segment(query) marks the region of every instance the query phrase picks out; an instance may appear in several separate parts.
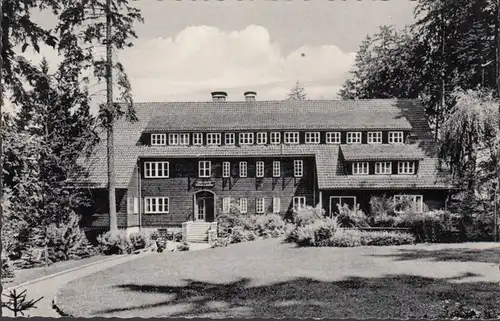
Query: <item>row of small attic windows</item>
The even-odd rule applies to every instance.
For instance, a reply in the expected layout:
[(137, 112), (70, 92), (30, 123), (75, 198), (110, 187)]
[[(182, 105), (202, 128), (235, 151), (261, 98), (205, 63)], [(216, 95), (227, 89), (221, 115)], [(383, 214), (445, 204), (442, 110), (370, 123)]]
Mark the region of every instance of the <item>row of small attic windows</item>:
[[(242, 132), (237, 135), (234, 133), (206, 133), (206, 145), (222, 145), (222, 137), (225, 145), (236, 145), (236, 138), (238, 138), (239, 145), (251, 145), (256, 144), (260, 145), (271, 144), (281, 144), (281, 141), (286, 144), (299, 144), (299, 132), (269, 132), (259, 132), (255, 133), (251, 132)], [(168, 138), (168, 145), (204, 145), (204, 133), (171, 133), (167, 134), (151, 134), (151, 145), (158, 146), (163, 145), (167, 145), (167, 136)], [(390, 131), (388, 134), (388, 144), (400, 144), (404, 143), (404, 133), (401, 131)], [(362, 132), (346, 132), (346, 144), (362, 144)], [(382, 144), (383, 140), (381, 131), (367, 132), (367, 144)], [(326, 132), (325, 141), (328, 144), (341, 144), (341, 132)], [(321, 132), (305, 132), (305, 144), (319, 144)]]

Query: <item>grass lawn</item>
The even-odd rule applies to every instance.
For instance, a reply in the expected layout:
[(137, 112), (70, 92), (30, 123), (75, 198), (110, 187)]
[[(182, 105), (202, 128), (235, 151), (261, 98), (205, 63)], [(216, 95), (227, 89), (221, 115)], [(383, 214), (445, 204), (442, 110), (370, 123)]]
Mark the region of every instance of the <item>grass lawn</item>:
[(178, 252), (157, 254), (123, 264), (69, 283), (58, 293), (58, 300), (63, 310), (77, 316), (156, 317), (264, 317), (395, 318), (437, 316), (442, 310), (443, 300), (456, 300), (479, 307), (500, 307), (500, 272), (498, 267), (500, 248), (494, 244), (413, 245), (393, 247), (330, 248), (296, 248), (290, 244), (282, 244), (280, 240), (261, 240), (253, 242), (194, 252)]
[(14, 274), (14, 278), (7, 283), (6, 281), (3, 287), (10, 287), (29, 281), (66, 270), (85, 265), (91, 263), (99, 261), (108, 258), (102, 255), (98, 255), (87, 258), (79, 260), (73, 260), (58, 262), (47, 267), (40, 267), (28, 269), (15, 270)]

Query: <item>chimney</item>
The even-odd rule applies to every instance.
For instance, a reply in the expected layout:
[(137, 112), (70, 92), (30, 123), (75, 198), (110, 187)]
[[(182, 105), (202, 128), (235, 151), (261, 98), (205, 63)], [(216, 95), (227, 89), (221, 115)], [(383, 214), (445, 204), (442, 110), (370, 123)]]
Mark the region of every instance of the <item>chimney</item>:
[(244, 93), (245, 99), (245, 101), (255, 101), (256, 99), (256, 95), (257, 93), (253, 91), (248, 91)]
[(212, 101), (215, 102), (222, 102), (226, 101), (227, 95), (227, 93), (222, 91), (215, 91), (211, 93), (212, 97)]

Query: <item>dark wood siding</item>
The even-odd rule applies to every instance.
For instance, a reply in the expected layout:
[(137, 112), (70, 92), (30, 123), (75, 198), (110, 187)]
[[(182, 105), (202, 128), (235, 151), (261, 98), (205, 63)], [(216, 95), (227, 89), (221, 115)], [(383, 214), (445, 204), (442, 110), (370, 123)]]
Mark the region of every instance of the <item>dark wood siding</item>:
[[(294, 196), (304, 196), (308, 205), (315, 205), (318, 201), (315, 174), (315, 166), (313, 158), (296, 157), (284, 158), (261, 158), (218, 158), (214, 159), (208, 158), (202, 159), (211, 161), (213, 187), (195, 187), (198, 180), (198, 159), (168, 159), (170, 166), (170, 178), (147, 178), (141, 177), (141, 198), (152, 196), (160, 196), (169, 197), (169, 214), (142, 214), (142, 226), (146, 227), (176, 225), (191, 219), (193, 215), (193, 195), (198, 191), (205, 189), (213, 191), (216, 195), (216, 209), (221, 210), (223, 197), (231, 197), (235, 202), (241, 198), (248, 198), (248, 214), (255, 214), (255, 198), (265, 198), (265, 207), (268, 211), (272, 211), (272, 197), (280, 197), (281, 216), (285, 216), (291, 213)], [(304, 165), (304, 171), (302, 179), (293, 177), (293, 160), (303, 159)], [(222, 178), (221, 164), (225, 161), (231, 161), (231, 178)], [(278, 159), (281, 163), (281, 178), (272, 178), (272, 163)], [(256, 161), (265, 161), (265, 178), (256, 178)], [(246, 161), (248, 166), (248, 178), (239, 178), (239, 161)], [(143, 162), (149, 160), (142, 160), (141, 165), (141, 173), (144, 167)]]

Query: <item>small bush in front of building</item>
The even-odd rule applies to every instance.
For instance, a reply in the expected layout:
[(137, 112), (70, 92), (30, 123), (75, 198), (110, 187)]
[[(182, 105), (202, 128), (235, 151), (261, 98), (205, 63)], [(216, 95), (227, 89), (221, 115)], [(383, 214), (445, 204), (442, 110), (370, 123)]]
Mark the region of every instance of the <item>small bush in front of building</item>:
[(189, 244), (185, 243), (180, 243), (182, 244), (177, 245), (177, 250), (180, 251), (189, 251), (190, 247), (189, 248)]
[(416, 240), (412, 234), (408, 233), (397, 232), (381, 231), (361, 231), (361, 245), (384, 246), (414, 244)]
[(338, 223), (336, 219), (328, 218), (324, 218), (320, 220), (317, 220), (311, 223), (304, 226), (300, 225), (295, 226), (295, 228), (287, 233), (286, 237), (286, 241), (295, 243), (299, 246), (303, 247), (314, 246), (329, 246), (329, 240), (335, 233), (338, 228)]
[(293, 213), (293, 223), (297, 226), (305, 226), (323, 218), (324, 216), (324, 210), (318, 207), (315, 207), (307, 206)]
[(417, 242), (440, 243), (459, 242), (463, 238), (461, 217), (444, 210), (435, 210), (422, 213), (406, 212), (399, 215), (400, 220), (397, 225), (399, 227), (403, 227), (410, 228), (415, 237)]
[(235, 243), (246, 242), (247, 240), (247, 234), (243, 227), (241, 226), (236, 226), (232, 229), (230, 237), (231, 243)]
[(221, 247), (227, 247), (230, 242), (230, 240), (229, 238), (225, 238), (219, 237), (214, 243), (212, 246), (212, 248)]
[(358, 203), (354, 209), (345, 204), (342, 206), (338, 206), (339, 213), (337, 216), (340, 226), (349, 228), (352, 227), (369, 227), (368, 221), (369, 221), (367, 216), (360, 207)]
[(415, 243), (415, 238), (412, 234), (399, 232), (375, 231), (347, 230), (339, 230), (329, 239), (329, 246), (340, 247), (374, 246), (389, 246), (411, 244)]
[(120, 230), (115, 233), (107, 232), (98, 236), (97, 241), (98, 241), (101, 252), (106, 255), (123, 254), (131, 254), (133, 246), (125, 230)]
[(357, 230), (339, 230), (330, 238), (329, 242), (330, 246), (335, 247), (357, 247), (362, 245), (362, 240), (361, 231)]
[(141, 231), (139, 232), (130, 234), (129, 237), (132, 247), (132, 251), (145, 249), (150, 247), (155, 243), (158, 238), (158, 235), (155, 235), (154, 232)]

